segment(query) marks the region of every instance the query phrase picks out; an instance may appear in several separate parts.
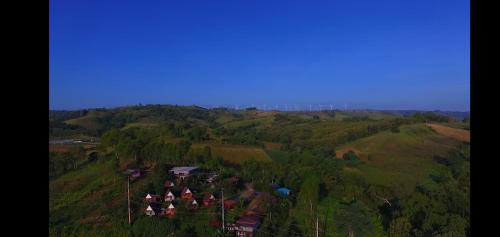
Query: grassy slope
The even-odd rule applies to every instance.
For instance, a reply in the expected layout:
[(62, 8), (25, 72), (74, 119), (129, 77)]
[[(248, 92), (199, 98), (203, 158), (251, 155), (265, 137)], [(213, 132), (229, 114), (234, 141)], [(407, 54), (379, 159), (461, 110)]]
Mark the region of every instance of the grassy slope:
[(86, 128), (90, 130), (94, 130), (94, 131), (100, 128), (100, 124), (96, 121), (96, 117), (97, 118), (104, 115), (106, 113), (104, 112), (90, 110), (85, 116), (72, 119), (64, 121), (68, 124), (80, 126)]
[[(83, 236), (100, 236), (105, 234), (99, 231), (107, 231), (106, 234), (113, 236), (122, 236), (126, 235), (126, 224), (127, 220), (126, 207), (126, 181), (120, 176), (113, 171), (112, 163), (108, 161), (90, 164), (75, 171), (66, 174), (49, 183), (49, 213), (50, 219), (49, 231), (53, 236), (55, 232), (64, 229), (70, 229), (63, 236), (69, 235), (69, 233), (79, 233)], [(136, 181), (130, 186), (132, 194), (147, 183), (148, 177)], [(97, 228), (105, 226), (107, 228)], [(75, 232), (75, 228), (79, 230)]]
[(351, 149), (357, 152), (359, 156), (365, 163), (356, 169), (348, 169), (352, 172), (360, 172), (366, 179), (370, 183), (393, 187), (401, 194), (405, 194), (412, 191), (416, 183), (420, 181), (424, 178), (432, 171), (436, 164), (431, 158), (435, 155), (444, 155), (451, 149), (460, 143), (458, 141), (438, 134), (421, 123), (416, 125), (408, 125), (400, 127), (401, 133), (393, 133), (388, 131), (364, 138), (342, 146), (337, 149), (339, 154)]
[(290, 155), (289, 154), (289, 153), (283, 151), (272, 149), (266, 149), (265, 151), (273, 161), (281, 163), (286, 163), (288, 160)]

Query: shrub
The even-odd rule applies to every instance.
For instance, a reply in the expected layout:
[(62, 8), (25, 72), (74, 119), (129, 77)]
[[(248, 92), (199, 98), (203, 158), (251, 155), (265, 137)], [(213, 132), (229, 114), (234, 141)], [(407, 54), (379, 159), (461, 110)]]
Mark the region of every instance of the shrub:
[(345, 153), (342, 157), (344, 160), (349, 161), (355, 161), (359, 160), (358, 156), (351, 150), (349, 150), (349, 151)]

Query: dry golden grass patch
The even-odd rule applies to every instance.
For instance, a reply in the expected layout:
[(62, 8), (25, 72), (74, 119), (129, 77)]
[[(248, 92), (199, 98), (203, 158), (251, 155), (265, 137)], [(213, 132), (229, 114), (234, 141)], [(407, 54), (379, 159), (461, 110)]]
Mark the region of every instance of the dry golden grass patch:
[(427, 123), (426, 125), (430, 127), (440, 134), (460, 141), (470, 142), (470, 131), (462, 129), (448, 127), (443, 125)]

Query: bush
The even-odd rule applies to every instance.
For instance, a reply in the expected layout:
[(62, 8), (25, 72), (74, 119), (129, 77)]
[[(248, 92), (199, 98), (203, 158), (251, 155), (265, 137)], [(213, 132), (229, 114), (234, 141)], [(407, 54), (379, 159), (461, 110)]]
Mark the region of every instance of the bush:
[(358, 156), (351, 150), (350, 150), (342, 156), (343, 159), (347, 161), (355, 161), (359, 160)]
[(395, 133), (399, 133), (400, 132), (399, 127), (393, 127), (392, 129), (391, 127), (391, 132)]

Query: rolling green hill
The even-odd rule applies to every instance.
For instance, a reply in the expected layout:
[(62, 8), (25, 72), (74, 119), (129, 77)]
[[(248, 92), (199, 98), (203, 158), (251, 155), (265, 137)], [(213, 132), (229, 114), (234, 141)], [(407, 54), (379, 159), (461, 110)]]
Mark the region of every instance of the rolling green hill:
[[(219, 228), (206, 226), (211, 221), (221, 219), (219, 206), (204, 207), (198, 211), (189, 211), (185, 201), (176, 202), (178, 213), (174, 219), (150, 217), (144, 215), (143, 197), (148, 193), (164, 194), (163, 183), (168, 179), (174, 179), (167, 171), (173, 166), (198, 166), (211, 173), (218, 173), (221, 179), (213, 187), (207, 184), (203, 175), (176, 185), (176, 194), (186, 185), (194, 190), (199, 202), (206, 191), (214, 193), (218, 198), (223, 187), (225, 197), (235, 199), (253, 190), (273, 197), (258, 207), (266, 211), (256, 236), (289, 236), (299, 233), (307, 236), (315, 234), (314, 227), (316, 217), (321, 219), (319, 226), (325, 236), (346, 236), (351, 231), (357, 236), (388, 236), (401, 223), (405, 224), (403, 233), (409, 225), (418, 236), (431, 236), (435, 233), (463, 236), (468, 227), (469, 154), (467, 146), (470, 140), (467, 122), (454, 120), (431, 113), (419, 113), (409, 116), (378, 111), (279, 112), (275, 111), (208, 109), (193, 106), (150, 105), (105, 109), (97, 109), (73, 112), (59, 111), (49, 116), (50, 138), (95, 136), (100, 143), (92, 148), (92, 153), (77, 153), (80, 149), (63, 149), (54, 145), (49, 156), (49, 236), (167, 236), (173, 233), (177, 236), (217, 236)], [(127, 211), (126, 181), (123, 171), (128, 168), (141, 168), (145, 176), (131, 184), (132, 224), (128, 226)], [(248, 208), (248, 201), (238, 200), (237, 206), (226, 213), (226, 222), (232, 222)], [(281, 195), (271, 188), (270, 182), (291, 189), (289, 196)], [(398, 204), (389, 207), (382, 198)], [(231, 181), (234, 176), (242, 178), (238, 184)], [(76, 163), (72, 154), (80, 154)]]
[(350, 150), (354, 151), (365, 164), (355, 168), (348, 169), (349, 172), (357, 172), (366, 178), (369, 183), (392, 187), (404, 194), (411, 192), (417, 183), (421, 181), (430, 174), (437, 165), (433, 158), (435, 156), (444, 156), (452, 149), (461, 143), (460, 141), (438, 134), (423, 124), (401, 126), (399, 134), (389, 131), (382, 132), (375, 135), (363, 138), (341, 146), (337, 150), (337, 156), (341, 157), (346, 152)]

